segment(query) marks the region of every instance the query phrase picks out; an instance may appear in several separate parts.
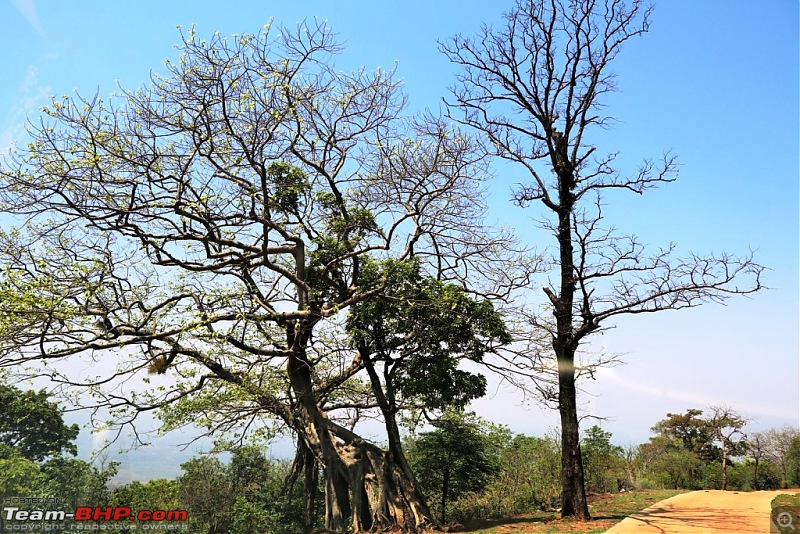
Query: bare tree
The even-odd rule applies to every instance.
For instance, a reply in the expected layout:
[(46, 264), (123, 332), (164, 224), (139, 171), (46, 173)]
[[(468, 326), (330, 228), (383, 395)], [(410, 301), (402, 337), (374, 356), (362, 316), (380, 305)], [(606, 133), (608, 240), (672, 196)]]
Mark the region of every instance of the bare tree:
[(555, 249), (552, 260), (557, 283), (542, 287), (556, 322), (549, 336), (558, 366), (558, 404), (561, 418), (562, 464), (562, 515), (588, 519), (578, 427), (575, 376), (575, 354), (588, 335), (600, 331), (609, 320), (617, 316), (691, 307), (707, 302), (721, 302), (733, 295), (749, 294), (761, 289), (762, 267), (753, 261), (752, 253), (740, 258), (725, 254), (717, 256), (677, 255), (675, 244), (650, 252), (634, 235), (622, 235), (603, 225), (602, 193), (611, 190), (627, 190), (638, 194), (675, 179), (675, 158), (666, 154), (659, 162), (645, 161), (638, 170), (627, 176), (614, 167), (616, 153), (602, 154), (591, 141), (591, 131), (609, 126), (610, 117), (603, 114), (602, 97), (615, 89), (615, 78), (609, 67), (626, 42), (647, 32), (652, 8), (641, 1), (603, 0), (518, 0), (498, 29), (484, 26), (475, 38), (457, 35), (440, 46), (443, 52), (462, 69), (447, 105), (452, 118), (484, 134), (492, 154), (520, 165), (530, 174), (530, 182), (517, 190), (513, 201), (522, 206), (541, 204), (546, 216), (541, 225), (553, 233)]
[(788, 466), (787, 461), (792, 441), (800, 436), (800, 430), (796, 427), (784, 426), (779, 428), (771, 428), (765, 432), (767, 455), (780, 469), (782, 478), (781, 483), (783, 488), (788, 487)]
[[(7, 158), (0, 169), (0, 208), (26, 221), (23, 229), (1, 233), (0, 364), (97, 395), (93, 407), (109, 410), (121, 429), (140, 413), (160, 410), (168, 425), (194, 420), (212, 432), (243, 431), (266, 424), (271, 432), (292, 431), (298, 442), (297, 470), (305, 472), (307, 525), (311, 529), (317, 473), (322, 469), (327, 529), (358, 532), (371, 529), (418, 530), (431, 523), (431, 515), (399, 450), (387, 452), (353, 430), (360, 415), (378, 409), (360, 352), (335, 339), (342, 333), (343, 310), (384, 294), (395, 270), (413, 261), (440, 283), (457, 282), (483, 297), (502, 297), (517, 284), (514, 269), (483, 269), (510, 248), (509, 238), (482, 227), (481, 181), (486, 164), (473, 140), (431, 117), (412, 121), (399, 116), (405, 101), (389, 71), (340, 73), (329, 65), (339, 47), (325, 25), (303, 24), (228, 39), (217, 35), (205, 42), (191, 30), (184, 34), (180, 60), (146, 86), (107, 103), (99, 98), (56, 98), (44, 111), (49, 117), (30, 127), (31, 144)], [(493, 275), (478, 282), (480, 271)]]
[(747, 449), (747, 437), (743, 430), (748, 421), (731, 407), (723, 405), (714, 405), (709, 408), (710, 413), (706, 420), (713, 440), (718, 443), (721, 452), (722, 490), (727, 490), (728, 475), (727, 470), (731, 457), (739, 456), (745, 453)]
[(766, 432), (755, 432), (749, 436), (748, 443), (748, 450), (750, 458), (752, 458), (754, 462), (753, 483), (753, 490), (759, 490), (758, 478), (759, 462), (767, 456), (767, 450), (768, 442)]

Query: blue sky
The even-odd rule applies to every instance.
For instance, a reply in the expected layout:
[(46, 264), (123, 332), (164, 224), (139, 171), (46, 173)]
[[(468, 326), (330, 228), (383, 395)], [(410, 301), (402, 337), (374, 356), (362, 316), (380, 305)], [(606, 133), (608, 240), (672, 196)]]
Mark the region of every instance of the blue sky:
[[(620, 162), (631, 170), (644, 157), (657, 157), (669, 149), (680, 159), (679, 181), (643, 195), (614, 195), (607, 197), (609, 220), (655, 246), (676, 242), (682, 251), (746, 253), (750, 247), (758, 250), (757, 259), (771, 269), (764, 280), (772, 289), (748, 299), (731, 300), (727, 306), (709, 305), (698, 309), (627, 318), (595, 342), (608, 352), (621, 354), (627, 365), (600, 372), (584, 397), (589, 413), (610, 418), (603, 424), (621, 444), (646, 441), (650, 426), (668, 413), (727, 402), (754, 420), (750, 430), (798, 422), (798, 5), (797, 1), (671, 0), (657, 4), (650, 33), (628, 45), (614, 65), (620, 92), (607, 98), (608, 112), (619, 120), (613, 129), (602, 134), (603, 149), (620, 151)], [(120, 85), (132, 89), (146, 82), (151, 71), (163, 71), (163, 59), (176, 57), (177, 25), (196, 25), (198, 35), (255, 33), (273, 16), (276, 23), (291, 24), (306, 18), (326, 19), (348, 48), (336, 61), (341, 68), (397, 66), (412, 110), (438, 109), (455, 70), (437, 50), (436, 41), (454, 33), (473, 34), (482, 22), (496, 23), (509, 2), (447, 1), (370, 2), (240, 1), (222, 2), (46, 2), (31, 0), (0, 0), (0, 45), (4, 83), (0, 85), (0, 146), (4, 150), (23, 135), (26, 116), (34, 118), (49, 95), (69, 94), (74, 90), (106, 96)], [(548, 239), (532, 222), (542, 212), (512, 208), (508, 201), (512, 185), (526, 180), (521, 169), (498, 165), (490, 196), (491, 220), (515, 227), (519, 235), (535, 245)], [(535, 406), (522, 407), (519, 395), (503, 389), (476, 404), (477, 412), (521, 432), (541, 434), (556, 422), (554, 415)], [(166, 440), (147, 454), (163, 458), (174, 454)], [(127, 469), (144, 474), (148, 461), (141, 455)]]

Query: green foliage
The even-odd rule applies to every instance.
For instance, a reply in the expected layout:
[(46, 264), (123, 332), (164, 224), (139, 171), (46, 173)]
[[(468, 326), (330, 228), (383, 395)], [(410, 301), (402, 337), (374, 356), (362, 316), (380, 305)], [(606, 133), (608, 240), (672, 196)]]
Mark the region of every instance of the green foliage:
[[(712, 407), (712, 414), (704, 418), (701, 410), (691, 409), (682, 414), (668, 414), (668, 418), (657, 423), (652, 429), (658, 434), (626, 454), (625, 470), (640, 488), (718, 489), (726, 485), (727, 489), (738, 490), (773, 489), (780, 487), (781, 469), (780, 457), (772, 450), (775, 445), (769, 438), (783, 433), (780, 428), (752, 434), (752, 444), (745, 441), (743, 431), (745, 420), (731, 409)], [(724, 472), (721, 461), (723, 448), (726, 455), (726, 467)], [(744, 457), (749, 450), (753, 457), (749, 458)], [(756, 470), (756, 456), (758, 460), (758, 466)]]
[[(187, 508), (180, 498), (180, 485), (177, 480), (153, 479), (143, 483), (138, 481), (134, 481), (114, 489), (110, 498), (103, 501), (96, 501), (102, 503), (110, 502), (112, 505), (129, 507), (135, 510), (179, 510)], [(140, 529), (145, 525), (137, 523)]]
[(377, 278), (384, 279), (386, 291), (383, 296), (363, 301), (353, 306), (348, 317), (347, 329), (355, 346), (366, 348), (376, 361), (391, 362), (392, 367), (390, 387), (407, 399), (415, 399), (428, 409), (463, 408), (468, 402), (485, 394), (486, 380), (484, 376), (459, 369), (460, 360), (482, 361), (484, 354), (493, 344), (510, 342), (510, 337), (502, 317), (488, 300), (477, 301), (469, 296), (461, 286), (445, 283), (423, 274), (417, 261), (401, 261), (372, 262), (364, 267), (362, 279), (371, 283)]
[(237, 497), (234, 502), (231, 511), (231, 525), (228, 532), (231, 534), (278, 534), (282, 532), (298, 532), (293, 530), (288, 531), (284, 528), (281, 528), (282, 522), (281, 514), (277, 512), (271, 507), (266, 507), (260, 502), (252, 501), (242, 497)]
[(717, 461), (722, 457), (719, 448), (714, 445), (712, 430), (706, 419), (702, 418), (703, 411), (698, 409), (688, 409), (685, 414), (667, 414), (668, 418), (657, 423), (652, 429), (657, 434), (680, 441), (684, 449), (688, 450), (704, 461)]
[(651, 459), (649, 465), (652, 474), (650, 480), (654, 486), (659, 487), (682, 489), (700, 489), (712, 481), (716, 481), (714, 468), (706, 470), (705, 466), (720, 463), (722, 455), (721, 450), (715, 443), (714, 429), (707, 419), (702, 417), (704, 411), (697, 409), (690, 409), (682, 414), (667, 413), (668, 418), (658, 422), (651, 430), (658, 434), (640, 447), (640, 453)]
[(35, 391), (23, 391), (13, 386), (0, 384), (0, 443), (13, 447), (20, 455), (37, 462), (52, 456), (59, 456), (63, 451), (73, 455), (77, 455), (77, 448), (73, 442), (77, 437), (79, 430), (77, 423), (69, 426), (64, 424), (62, 412), (56, 403), (49, 401), (50, 395), (45, 390)]
[(210, 457), (195, 457), (180, 465), (184, 473), (178, 480), (180, 488), (180, 499), (186, 507), (189, 514), (190, 528), (214, 534), (225, 532), (229, 528), (231, 507), (231, 484), (224, 467), (218, 459)]
[[(318, 300), (332, 299), (346, 290), (342, 286), (342, 271), (354, 249), (368, 233), (378, 231), (377, 223), (372, 213), (367, 209), (347, 204), (345, 200), (337, 197), (332, 193), (320, 190), (315, 196), (316, 205), (325, 215), (323, 228), (310, 240), (314, 247), (310, 252), (306, 269), (306, 282), (313, 288), (315, 296)], [(368, 264), (373, 262), (368, 255), (360, 255), (359, 262)], [(376, 287), (373, 285), (367, 285), (367, 280), (362, 278), (360, 286), (367, 288)], [(373, 283), (380, 283), (380, 279), (372, 278), (368, 280)]]
[(149, 509), (174, 510), (183, 508), (183, 504), (180, 498), (180, 485), (179, 480), (153, 479), (145, 482), (134, 481), (114, 489), (111, 496), (111, 504), (118, 506), (128, 506), (134, 509)]
[[(748, 482), (748, 484), (741, 489), (748, 490), (772, 490), (781, 488), (781, 475), (780, 468), (772, 460), (762, 460), (758, 466), (758, 472), (756, 482), (756, 487), (752, 487), (752, 482)], [(745, 480), (749, 481), (753, 481), (753, 473), (755, 466), (753, 460), (747, 460), (741, 464), (740, 469), (745, 470)]]
[(306, 175), (298, 168), (284, 162), (272, 162), (267, 168), (266, 173), (272, 185), (272, 198), (269, 207), (285, 214), (296, 214), (302, 206), (300, 199), (310, 191), (311, 185)]
[[(651, 429), (659, 434), (650, 440), (650, 444), (643, 445), (640, 449), (643, 454), (654, 457), (651, 467), (657, 472), (656, 479), (668, 487), (697, 489), (702, 488), (719, 488), (726, 489), (729, 483), (739, 487), (750, 484), (743, 480), (731, 481), (728, 476), (728, 467), (735, 465), (735, 458), (743, 455), (749, 450), (742, 430), (747, 421), (732, 409), (724, 407), (712, 407), (710, 416), (703, 417), (703, 410), (689, 409), (683, 414), (667, 414), (668, 418), (661, 421)], [(732, 471), (733, 475), (738, 476), (741, 471)], [(720, 469), (715, 468), (715, 464), (720, 464)]]
[(231, 513), (231, 534), (249, 534), (253, 533), (276, 534), (291, 534), (302, 530), (303, 502), (300, 493), (300, 487), (287, 487), (285, 483), (290, 474), (291, 466), (286, 462), (268, 460), (257, 447), (249, 446), (237, 448), (233, 453), (227, 468), (233, 494), (236, 498)]
[(534, 510), (548, 511), (555, 510), (560, 499), (560, 448), (558, 442), (551, 438), (520, 435), (508, 439), (497, 447), (499, 470), (482, 492), (468, 495), (459, 500), (454, 506), (453, 519), (460, 522), (493, 517), (505, 517), (530, 512)]
[(646, 487), (681, 489), (698, 489), (700, 485), (700, 469), (703, 463), (695, 453), (685, 448), (680, 441), (663, 436), (656, 436), (647, 443), (640, 445), (638, 454), (647, 464), (649, 475), (646, 475)]
[(623, 476), (623, 449), (618, 446), (612, 445), (610, 441), (612, 434), (595, 425), (588, 429), (581, 443), (581, 448), (583, 460), (587, 491), (597, 493), (604, 493), (618, 491), (618, 482)]
[(309, 254), (309, 264), (306, 269), (306, 281), (313, 290), (315, 299), (322, 301), (333, 299), (341, 288), (336, 286), (339, 273), (338, 261), (347, 254), (347, 248), (344, 242), (335, 235), (324, 234), (311, 239), (315, 247)]
[(214, 457), (196, 457), (181, 465), (184, 473), (176, 482), (177, 495), (180, 502), (189, 510), (190, 528), (200, 532), (235, 534), (293, 534), (302, 530), (302, 499), (297, 488), (285, 486), (285, 482), (291, 472), (288, 463), (269, 461), (257, 447), (248, 446), (234, 449), (229, 464), (224, 465)]
[(800, 487), (800, 436), (795, 436), (791, 441), (791, 442), (786, 455), (786, 476), (788, 487)]
[(117, 474), (118, 462), (111, 462), (107, 465), (99, 468), (82, 460), (71, 458), (56, 457), (48, 461), (41, 466), (41, 470), (46, 479), (46, 485), (52, 495), (66, 499), (66, 504), (72, 509), (81, 505), (90, 505), (94, 506), (109, 502), (111, 495), (108, 486), (109, 481)]
[(419, 434), (408, 441), (408, 454), (411, 465), (434, 513), (438, 512), (442, 524), (446, 523), (448, 510), (456, 500), (470, 493), (482, 491), (499, 469), (499, 460), (486, 424), (472, 414), (450, 411), (433, 423), (435, 430)]
[(28, 458), (16, 455), (0, 458), (0, 501), (9, 496), (36, 496), (41, 495), (47, 477), (42, 473), (38, 465)]

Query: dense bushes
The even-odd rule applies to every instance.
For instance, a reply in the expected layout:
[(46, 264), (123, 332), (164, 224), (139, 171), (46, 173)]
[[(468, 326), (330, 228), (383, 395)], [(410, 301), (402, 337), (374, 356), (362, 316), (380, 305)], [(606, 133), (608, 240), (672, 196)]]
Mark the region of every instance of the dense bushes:
[[(0, 496), (63, 497), (62, 508), (72, 510), (81, 505), (130, 507), (135, 510), (188, 510), (188, 531), (212, 534), (291, 534), (303, 531), (305, 515), (300, 483), (292, 483), (292, 466), (288, 461), (270, 460), (256, 447), (234, 448), (227, 463), (213, 456), (196, 456), (181, 465), (182, 474), (174, 480), (135, 481), (114, 488), (110, 481), (117, 471), (117, 462), (98, 466), (64, 455), (76, 449), (61, 442), (47, 442), (49, 438), (15, 422), (20, 418), (6, 417), (0, 435), (26, 437), (27, 449), (0, 442)], [(406, 453), (433, 514), (442, 524), (525, 513), (534, 510), (555, 510), (560, 504), (560, 448), (557, 438), (521, 435), (469, 413), (452, 411), (433, 423), (433, 429), (410, 435), (405, 442)], [(612, 443), (612, 434), (596, 425), (585, 430), (581, 443), (588, 492), (605, 493), (631, 489), (715, 489), (723, 487), (725, 465), (728, 489), (745, 491), (800, 486), (800, 430), (789, 427), (770, 429), (733, 442), (723, 443), (711, 420), (697, 409), (670, 415), (652, 427), (653, 435), (647, 443), (623, 448)], [(69, 429), (51, 405), (53, 427)], [(308, 511), (319, 520), (321, 497), (316, 499), (317, 509)], [(729, 453), (723, 463), (723, 445)], [(48, 454), (32, 454), (41, 449)]]
[[(671, 414), (653, 427), (654, 436), (646, 443), (625, 448), (612, 444), (612, 434), (597, 425), (586, 429), (581, 443), (587, 487), (590, 493), (605, 493), (636, 489), (718, 489), (722, 487), (723, 479), (720, 443), (708, 426), (709, 420), (702, 417), (702, 410), (689, 410), (684, 414)], [(462, 491), (447, 502), (446, 517), (449, 523), (519, 514), (535, 510), (556, 510), (560, 500), (560, 453), (558, 441), (554, 438), (514, 435), (507, 429), (484, 422), (472, 430), (484, 437), (480, 451), (472, 441), (460, 454), (494, 458), (471, 491)], [(792, 487), (800, 486), (800, 434), (795, 428), (766, 430), (763, 450), (755, 452), (745, 439), (735, 444), (736, 456), (726, 458), (727, 488), (733, 490), (777, 489), (781, 487), (785, 478)], [(420, 461), (415, 441), (419, 436), (409, 441), (409, 454), (423, 482), (431, 480), (431, 466)], [(428, 500), (441, 518), (441, 494), (425, 485)], [(446, 446), (442, 440), (438, 454), (457, 455), (460, 447)]]
[(413, 436), (407, 440), (407, 449), (410, 461), (415, 470), (432, 511), (444, 523), (522, 513), (534, 509), (555, 509), (560, 498), (560, 455), (558, 442), (554, 439), (512, 434), (507, 428), (493, 425), (470, 414), (463, 415), (450, 414), (432, 431)]

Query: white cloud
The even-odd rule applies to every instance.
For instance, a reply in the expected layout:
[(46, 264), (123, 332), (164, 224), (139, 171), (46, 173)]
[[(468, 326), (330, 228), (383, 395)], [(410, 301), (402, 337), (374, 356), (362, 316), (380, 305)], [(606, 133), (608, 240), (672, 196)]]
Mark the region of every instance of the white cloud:
[(29, 116), (34, 115), (42, 105), (46, 104), (51, 93), (51, 87), (39, 84), (39, 70), (34, 66), (29, 66), (19, 87), (16, 101), (11, 107), (0, 131), (0, 154), (8, 152), (25, 133), (25, 127)]
[[(657, 386), (638, 379), (634, 380), (626, 378), (616, 370), (607, 368), (599, 370), (598, 374), (603, 375), (601, 379), (633, 392), (651, 397), (683, 402), (693, 406), (702, 408), (720, 403), (720, 398), (710, 395), (677, 389), (671, 386)], [(744, 412), (749, 416), (758, 415), (781, 419), (794, 420), (796, 416), (791, 407), (774, 405), (757, 402), (751, 400), (731, 399), (730, 405)]]
[(47, 38), (38, 16), (34, 0), (11, 0), (12, 5), (17, 9), (32, 29), (44, 39), (47, 40)]

